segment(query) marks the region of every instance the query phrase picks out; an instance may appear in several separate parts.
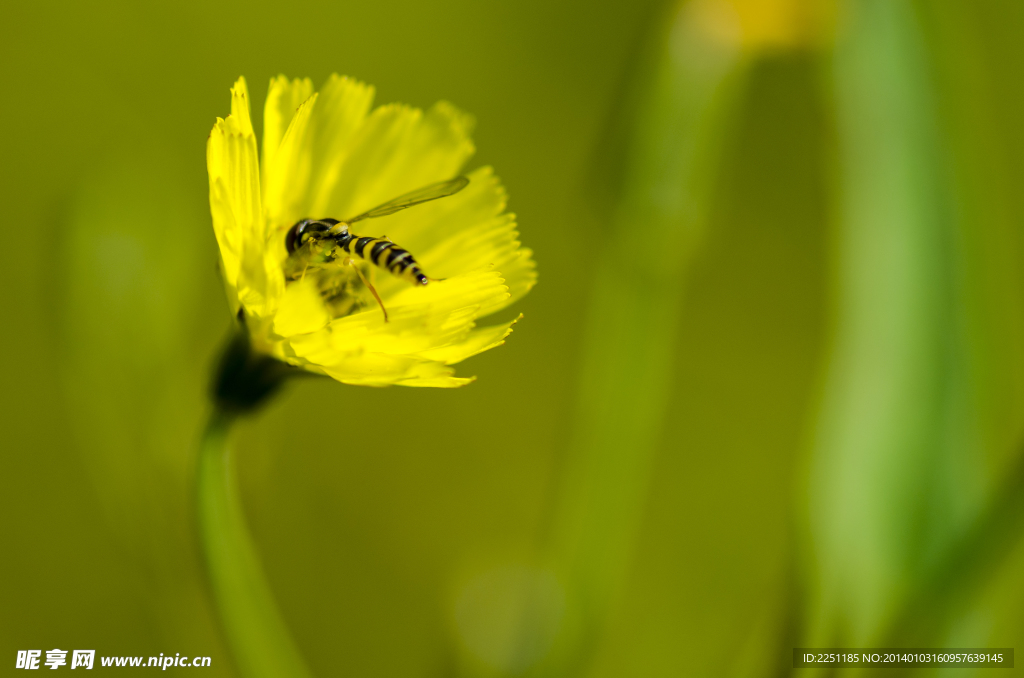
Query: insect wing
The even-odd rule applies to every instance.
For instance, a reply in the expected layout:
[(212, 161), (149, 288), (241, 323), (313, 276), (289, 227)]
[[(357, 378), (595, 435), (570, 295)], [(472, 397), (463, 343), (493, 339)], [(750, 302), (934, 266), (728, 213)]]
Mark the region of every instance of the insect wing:
[(468, 185), (469, 179), (463, 175), (453, 179), (429, 185), (405, 194), (344, 222), (350, 224), (366, 219), (375, 218), (389, 215), (415, 205), (456, 194)]

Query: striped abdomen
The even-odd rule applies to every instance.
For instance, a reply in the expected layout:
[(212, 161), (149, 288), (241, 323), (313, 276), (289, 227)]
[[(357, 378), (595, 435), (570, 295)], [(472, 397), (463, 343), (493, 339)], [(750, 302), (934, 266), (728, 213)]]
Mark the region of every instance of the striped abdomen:
[(361, 258), (379, 267), (387, 270), (394, 275), (415, 284), (426, 285), (429, 281), (410, 252), (396, 245), (388, 239), (358, 236), (347, 232), (333, 237), (335, 241), (341, 249), (348, 253)]

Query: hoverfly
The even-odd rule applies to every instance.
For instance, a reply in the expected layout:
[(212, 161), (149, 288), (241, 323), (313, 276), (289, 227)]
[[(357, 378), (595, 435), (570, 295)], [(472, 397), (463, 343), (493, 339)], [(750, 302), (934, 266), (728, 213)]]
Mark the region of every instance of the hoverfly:
[[(426, 286), (432, 279), (426, 276), (411, 253), (398, 246), (385, 236), (379, 237), (358, 236), (349, 230), (350, 225), (366, 219), (383, 217), (422, 203), (453, 195), (465, 188), (470, 181), (466, 176), (460, 176), (453, 179), (432, 184), (397, 197), (355, 217), (343, 220), (330, 218), (316, 219), (304, 218), (289, 229), (285, 237), (285, 243), (289, 258), (286, 264), (286, 275), (289, 280), (297, 280), (305, 276), (309, 268), (320, 269), (333, 262), (339, 262), (342, 267), (353, 267), (365, 287), (370, 291), (388, 320), (387, 310), (376, 290), (360, 269), (355, 258), (359, 258), (413, 284)], [(322, 292), (336, 300), (350, 299), (346, 308), (351, 308), (351, 291), (342, 279), (328, 279), (322, 287)]]

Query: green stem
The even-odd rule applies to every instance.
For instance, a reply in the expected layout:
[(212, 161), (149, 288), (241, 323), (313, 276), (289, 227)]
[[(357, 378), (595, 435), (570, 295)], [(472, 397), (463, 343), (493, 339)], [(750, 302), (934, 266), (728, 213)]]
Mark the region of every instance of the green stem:
[(229, 432), (238, 415), (221, 405), (216, 405), (202, 439), (197, 474), (197, 506), (202, 547), (215, 604), (239, 673), (246, 678), (304, 678), (310, 675), (281, 618), (262, 570), (258, 556), (247, 529), (230, 452)]

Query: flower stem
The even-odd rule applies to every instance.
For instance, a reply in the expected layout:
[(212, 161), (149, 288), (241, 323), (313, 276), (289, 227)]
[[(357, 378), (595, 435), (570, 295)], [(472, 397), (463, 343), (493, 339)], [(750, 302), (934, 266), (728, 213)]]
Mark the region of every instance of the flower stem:
[(281, 677), (306, 678), (310, 675), (281, 618), (262, 570), (257, 553), (247, 530), (229, 447), (229, 432), (238, 414), (218, 404), (211, 415), (202, 440), (196, 479), (197, 487), (196, 499), (202, 548), (215, 604), (239, 673), (245, 678)]

